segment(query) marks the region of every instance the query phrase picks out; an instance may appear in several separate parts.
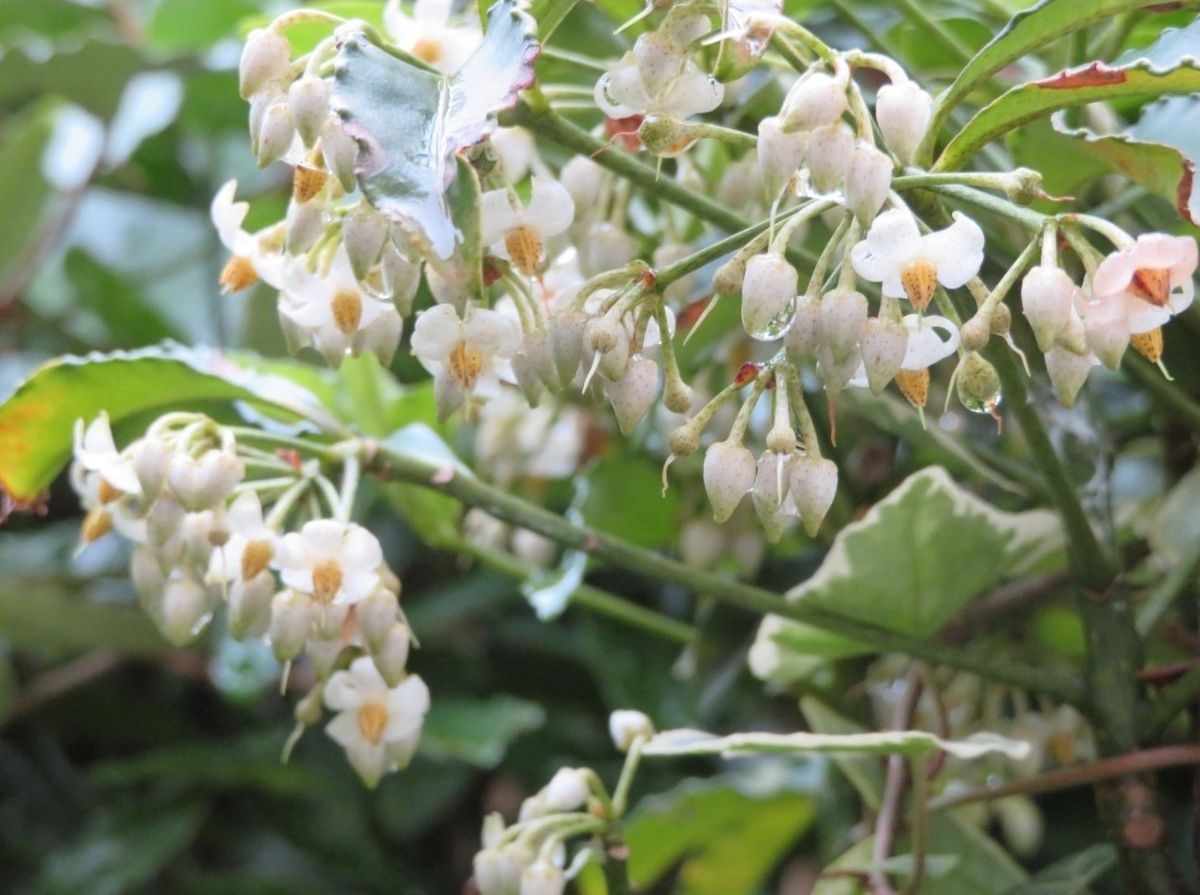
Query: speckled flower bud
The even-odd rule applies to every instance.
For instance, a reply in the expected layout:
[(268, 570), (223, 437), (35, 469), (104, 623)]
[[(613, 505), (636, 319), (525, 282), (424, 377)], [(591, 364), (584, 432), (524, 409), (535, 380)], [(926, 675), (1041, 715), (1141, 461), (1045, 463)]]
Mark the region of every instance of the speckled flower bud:
[(626, 435), (630, 434), (650, 408), (658, 394), (658, 366), (652, 359), (639, 355), (630, 361), (623, 377), (619, 382), (607, 382), (604, 389), (606, 396), (612, 406), (621, 432)]
[(713, 443), (706, 451), (703, 467), (703, 479), (706, 492), (713, 509), (714, 521), (721, 522), (728, 520), (743, 498), (753, 486), (757, 465), (753, 455), (745, 446), (727, 441)]
[(790, 495), (799, 513), (806, 532), (811, 536), (816, 535), (836, 495), (838, 472), (836, 464), (829, 459), (813, 456), (806, 456), (798, 459), (792, 466), (790, 485)]

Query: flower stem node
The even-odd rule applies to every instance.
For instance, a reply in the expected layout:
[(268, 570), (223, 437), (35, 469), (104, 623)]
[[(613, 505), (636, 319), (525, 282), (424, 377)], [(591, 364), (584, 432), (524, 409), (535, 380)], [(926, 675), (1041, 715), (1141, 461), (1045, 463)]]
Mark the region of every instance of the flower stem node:
[(703, 467), (703, 481), (713, 512), (715, 522), (723, 522), (729, 519), (743, 498), (753, 488), (756, 472), (756, 461), (750, 450), (740, 443), (723, 441), (712, 444), (706, 451)]
[(800, 457), (792, 466), (790, 477), (790, 496), (796, 507), (806, 532), (812, 537), (816, 535), (836, 495), (838, 476), (837, 465), (831, 460), (810, 454)]
[(618, 752), (627, 753), (637, 739), (649, 739), (655, 735), (655, 728), (649, 717), (640, 711), (626, 709), (613, 711), (609, 718), (609, 734)]

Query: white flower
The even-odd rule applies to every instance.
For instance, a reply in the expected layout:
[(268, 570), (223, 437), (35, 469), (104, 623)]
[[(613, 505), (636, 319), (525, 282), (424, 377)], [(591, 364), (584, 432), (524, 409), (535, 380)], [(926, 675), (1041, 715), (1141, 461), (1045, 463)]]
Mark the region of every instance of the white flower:
[(210, 208), (210, 216), (221, 242), (232, 255), (220, 274), (220, 283), (225, 292), (236, 292), (249, 287), (261, 280), (276, 288), (282, 288), (283, 266), (282, 243), (274, 227), (253, 236), (241, 227), (249, 210), (248, 202), (234, 202), (237, 180), (230, 180), (221, 187), (213, 198)]
[(613, 711), (609, 718), (609, 730), (611, 738), (616, 748), (622, 752), (627, 752), (631, 747), (634, 741), (639, 738), (649, 739), (655, 735), (655, 728), (653, 723), (647, 715), (639, 711), (626, 709)]
[[(907, 335), (904, 358), (898, 369), (910, 373), (920, 373), (957, 351), (961, 337), (957, 326), (947, 318), (936, 315), (909, 314), (902, 319)], [(849, 384), (856, 387), (869, 387), (869, 378), (865, 365), (860, 365)], [(905, 388), (904, 377), (898, 376), (901, 386)]]
[(933, 103), (932, 97), (912, 80), (899, 83), (890, 83), (880, 88), (876, 96), (875, 116), (887, 145), (895, 154), (902, 165), (912, 164), (915, 153), (927, 131), (932, 117)]
[(521, 330), (512, 320), (499, 312), (470, 306), (462, 319), (452, 305), (440, 304), (421, 313), (417, 318), (411, 341), (412, 352), (434, 377), (439, 417), (445, 419), (463, 403), (468, 395), (490, 397), (498, 390), (497, 360), (511, 359), (521, 345)]
[(543, 258), (546, 240), (567, 230), (573, 220), (574, 206), (570, 193), (558, 182), (550, 178), (534, 177), (532, 181), (532, 190), (529, 204), (522, 207), (508, 188), (487, 191), (481, 198), (481, 240), (495, 256), (510, 258), (524, 274), (531, 276), (537, 271)]
[(411, 16), (404, 12), (398, 0), (389, 0), (383, 12), (384, 28), (396, 44), (444, 74), (453, 74), (482, 41), (482, 31), (475, 16), (465, 16), (460, 24), (450, 24), (453, 5), (452, 0), (415, 0)]
[(348, 670), (338, 671), (331, 676), (324, 691), (324, 699), (327, 706), (339, 714), (325, 727), (328, 735), (345, 749), (348, 759), (367, 787), (374, 787), (385, 773), (407, 766), (414, 753), (430, 703), (429, 689), (419, 676), (412, 675), (395, 687), (389, 688), (369, 657), (360, 657), (353, 662)]
[(352, 269), (344, 250), (340, 247), (326, 276), (319, 276), (308, 271), (302, 259), (293, 259), (288, 263), (285, 274), (285, 287), (280, 297), (279, 313), (282, 326), (293, 350), (310, 345), (320, 352), (332, 366), (338, 366), (347, 354), (375, 353), (384, 367), (389, 364), (402, 336), (403, 320), (392, 303), (364, 293)]
[(654, 82), (648, 84), (643, 76), (647, 66), (644, 59), (639, 63), (636, 53), (629, 51), (620, 61), (616, 67), (598, 80), (594, 92), (594, 99), (602, 111), (611, 118), (622, 118), (637, 114), (650, 115), (682, 121), (696, 115), (711, 111), (720, 105), (724, 97), (724, 85), (689, 60), (675, 73), (662, 72)]
[(475, 454), (480, 464), (488, 469), (499, 483), (511, 482), (521, 475), (552, 479), (569, 477), (576, 472), (583, 448), (583, 437), (587, 427), (586, 418), (578, 409), (569, 405), (558, 408), (547, 402), (532, 409), (514, 389), (504, 389), (481, 408), (476, 431)]
[(279, 541), (273, 563), (279, 569), (283, 583), (296, 591), (309, 595), (319, 604), (341, 606), (354, 604), (368, 597), (380, 582), (379, 568), (383, 561), (382, 550), (376, 537), (357, 524), (339, 522), (328, 518), (308, 521), (299, 532), (288, 533)]
[(502, 165), (505, 177), (509, 184), (519, 183), (531, 169), (540, 174), (546, 170), (546, 166), (540, 159), (533, 136), (528, 130), (520, 127), (500, 127), (491, 134), (491, 144)]
[(919, 311), (923, 311), (932, 299), (939, 281), (946, 288), (959, 288), (977, 274), (983, 262), (984, 234), (973, 220), (956, 212), (953, 224), (943, 230), (922, 235), (913, 216), (904, 209), (892, 209), (876, 217), (865, 239), (853, 248), (851, 257), (855, 271), (866, 280), (881, 283), (884, 296), (909, 298)]
[(213, 583), (248, 582), (267, 570), (275, 553), (275, 533), (264, 522), (261, 503), (256, 492), (248, 491), (235, 499), (226, 514), (225, 521), (229, 535), (224, 544), (213, 550), (207, 581)]
[(1132, 244), (1106, 257), (1097, 268), (1092, 280), (1092, 287), (1097, 299), (1103, 300), (1116, 295), (1124, 304), (1131, 334), (1147, 332), (1161, 326), (1174, 314), (1180, 313), (1191, 304), (1194, 296), (1193, 276), (1198, 260), (1196, 241), (1190, 237), (1154, 233), (1142, 235)]
[(117, 450), (111, 429), (107, 413), (102, 412), (90, 423), (85, 426), (82, 418), (76, 421), (74, 433), (74, 459), (82, 474), (92, 474), (86, 478), (96, 478), (101, 502), (106, 503), (119, 496), (118, 492), (134, 495), (140, 494), (141, 488), (130, 457)]

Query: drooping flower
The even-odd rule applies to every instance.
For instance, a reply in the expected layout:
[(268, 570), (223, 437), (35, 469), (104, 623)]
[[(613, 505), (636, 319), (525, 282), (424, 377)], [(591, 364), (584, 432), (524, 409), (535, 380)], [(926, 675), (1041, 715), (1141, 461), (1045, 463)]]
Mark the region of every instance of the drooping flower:
[(225, 522), (228, 538), (225, 543), (213, 550), (207, 580), (211, 583), (247, 582), (267, 571), (274, 556), (276, 539), (274, 531), (264, 523), (262, 505), (256, 492), (249, 491), (237, 496), (226, 513)]
[(692, 15), (681, 21), (678, 30), (665, 37), (662, 31), (643, 34), (634, 49), (625, 54), (615, 68), (603, 75), (596, 83), (594, 97), (601, 110), (611, 118), (618, 119), (639, 114), (656, 116), (680, 121), (715, 109), (724, 98), (724, 85), (687, 58), (685, 48), (698, 31), (707, 30), (707, 18), (701, 15)]
[(381, 547), (373, 534), (356, 524), (327, 519), (316, 519), (306, 523), (300, 531), (286, 534), (278, 543), (273, 561), (284, 584), (296, 591), (309, 596), (320, 605), (347, 606), (369, 597), (380, 582), (379, 568), (383, 560)]
[(405, 12), (398, 0), (389, 0), (383, 11), (384, 28), (396, 44), (444, 74), (452, 74), (457, 70), (482, 40), (482, 31), (475, 16), (464, 16), (461, 22), (451, 23), (453, 0), (415, 0), (411, 15)]
[(880, 88), (876, 96), (875, 116), (887, 145), (903, 165), (912, 164), (917, 148), (925, 136), (932, 118), (933, 98), (913, 80), (899, 83), (890, 83)]
[(570, 194), (559, 182), (548, 178), (533, 177), (530, 202), (522, 207), (511, 190), (504, 188), (489, 191), (481, 197), (481, 240), (497, 256), (510, 258), (522, 273), (531, 276), (536, 273), (544, 257), (546, 240), (565, 231), (570, 225), (574, 216), (574, 204)]
[(392, 302), (372, 296), (362, 289), (343, 248), (339, 248), (327, 273), (323, 276), (310, 272), (301, 259), (293, 259), (286, 267), (284, 289), (280, 297), (279, 311), (281, 324), (293, 350), (311, 345), (323, 355), (331, 366), (337, 367), (348, 354), (355, 355), (369, 351), (376, 354), (383, 366), (389, 365), (401, 338), (403, 321)]
[(1180, 313), (1190, 305), (1194, 296), (1193, 276), (1198, 262), (1197, 243), (1190, 237), (1155, 233), (1141, 235), (1135, 242), (1106, 257), (1099, 265), (1092, 279), (1092, 288), (1098, 301), (1113, 296), (1121, 297), (1132, 334), (1148, 332), (1164, 324), (1172, 315)]
[(407, 766), (415, 751), (430, 702), (429, 689), (419, 676), (411, 675), (395, 687), (389, 688), (370, 657), (359, 657), (345, 670), (334, 672), (325, 687), (324, 698), (327, 707), (338, 713), (325, 728), (328, 735), (345, 749), (349, 761), (365, 784), (373, 789), (385, 773)]
[(434, 377), (439, 419), (445, 419), (464, 403), (468, 396), (492, 397), (499, 388), (497, 361), (511, 358), (522, 345), (520, 328), (508, 317), (496, 311), (469, 306), (462, 318), (452, 305), (440, 304), (421, 313), (417, 318), (412, 337), (412, 352)]
[(121, 493), (140, 494), (140, 484), (135, 472), (131, 456), (121, 453), (116, 447), (107, 413), (101, 412), (93, 421), (85, 426), (82, 418), (76, 421), (74, 436), (74, 459), (83, 472), (95, 474), (101, 481), (99, 487), (101, 502), (107, 502)]
[(231, 255), (220, 275), (219, 281), (224, 292), (231, 293), (248, 288), (261, 280), (276, 288), (282, 288), (284, 258), (282, 252), (282, 236), (278, 228), (270, 228), (257, 234), (249, 234), (242, 226), (249, 209), (248, 202), (234, 202), (237, 180), (230, 180), (221, 187), (213, 198), (210, 208), (210, 216), (221, 242)]
[[(902, 322), (908, 333), (903, 361), (895, 375), (897, 386), (914, 407), (921, 408), (926, 404), (930, 379), (929, 367), (957, 351), (961, 337), (957, 326), (947, 318), (935, 315), (910, 314), (905, 316)], [(867, 387), (869, 383), (868, 371), (863, 365), (855, 374), (850, 384), (859, 387)]]
[(939, 281), (946, 288), (960, 288), (977, 274), (983, 262), (984, 234), (975, 221), (957, 212), (954, 222), (944, 230), (922, 235), (913, 216), (905, 209), (892, 209), (876, 217), (865, 239), (853, 248), (851, 256), (855, 271), (866, 280), (881, 283), (884, 296), (909, 299), (919, 311), (924, 311), (932, 299)]

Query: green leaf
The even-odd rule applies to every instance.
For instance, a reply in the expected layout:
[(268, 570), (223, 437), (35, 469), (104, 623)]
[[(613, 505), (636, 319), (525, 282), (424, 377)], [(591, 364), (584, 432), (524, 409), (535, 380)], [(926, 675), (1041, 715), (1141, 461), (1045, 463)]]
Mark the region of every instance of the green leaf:
[(533, 62), (539, 51), (533, 19), (519, 9), (516, 0), (501, 0), (490, 9), (484, 41), (456, 73), (446, 78), (421, 68), (374, 45), (362, 32), (345, 36), (336, 63), (334, 101), (348, 132), (360, 143), (359, 178), (363, 191), (377, 209), (410, 227), (434, 263), (450, 270), (472, 290), (478, 287), (478, 181), (458, 152), (488, 136), (494, 112), (512, 106), (519, 91), (533, 82)]
[(580, 0), (534, 0), (529, 10), (530, 14), (537, 24), (537, 31), (539, 39), (544, 42), (548, 39)]
[(662, 494), (660, 469), (656, 464), (641, 456), (623, 454), (602, 458), (587, 471), (585, 479), (587, 490), (580, 510), (588, 525), (616, 534), (638, 545), (648, 547), (665, 547), (674, 543), (682, 521), (682, 504), (678, 488)]
[[(461, 503), (447, 496), (419, 486), (397, 483), (387, 483), (384, 487), (385, 496), (422, 542), (435, 547), (452, 547), (460, 543), (459, 523), (463, 510)], [(386, 439), (386, 446), (391, 450), (431, 462), (455, 475), (473, 475), (435, 431), (427, 423), (417, 422), (403, 427)]]
[(182, 338), (181, 333), (150, 304), (130, 280), (97, 261), (90, 253), (83, 249), (71, 248), (64, 259), (64, 271), (74, 287), (81, 305), (92, 310), (103, 322), (113, 340), (123, 346), (139, 346)]
[(76, 582), (35, 581), (16, 579), (0, 587), (0, 630), (11, 645), (57, 657), (75, 655), (95, 648), (127, 655), (145, 655), (161, 653), (170, 647), (144, 612), (132, 606), (89, 600), (79, 595), (84, 586)]
[(510, 696), (497, 695), (484, 700), (438, 699), (433, 702), (425, 723), (420, 745), (421, 754), (434, 759), (462, 761), (484, 769), (497, 767), (511, 743), (523, 734), (539, 729), (545, 723), (545, 711), (536, 703)]
[(1090, 886), (1117, 864), (1117, 851), (1111, 844), (1098, 844), (1061, 860), (1040, 871), (1029, 879), (1005, 891), (1003, 895), (1079, 895), (1089, 890)]
[[(668, 793), (643, 799), (627, 819), (622, 834), (630, 849), (629, 875), (636, 891), (648, 891), (678, 867), (671, 890), (679, 895), (749, 895), (758, 891), (791, 845), (808, 831), (816, 819), (815, 801), (800, 787), (793, 785), (779, 786), (776, 779), (769, 788), (743, 774), (702, 781), (689, 779)], [(584, 895), (603, 890), (581, 887)]]
[(786, 734), (768, 733), (743, 733), (719, 736), (692, 729), (675, 729), (658, 733), (643, 747), (643, 754), (647, 756), (670, 757), (700, 755), (717, 755), (725, 758), (753, 754), (776, 754), (843, 753), (921, 757), (941, 751), (960, 759), (973, 759), (992, 754), (1001, 754), (1014, 759), (1023, 758), (1029, 751), (1029, 744), (986, 732), (974, 733), (960, 740), (946, 740), (928, 732), (919, 730), (889, 731), (852, 734), (823, 734), (804, 731)]
[(251, 0), (163, 0), (157, 6), (145, 29), (145, 38), (148, 44), (158, 49), (168, 51), (191, 50), (205, 50), (223, 37), (235, 33), (236, 27), (242, 19), (258, 11), (259, 4)]
[[(347, 20), (361, 19), (378, 30), (383, 31), (384, 0), (325, 0), (305, 5), (310, 8), (333, 14)], [(337, 25), (331, 22), (309, 20), (291, 23), (284, 31), (292, 47), (294, 56), (309, 52), (322, 40), (330, 35)], [(275, 18), (272, 14), (250, 16), (242, 20), (238, 30), (243, 38), (253, 29), (265, 27)]]
[[(1037, 49), (1061, 37), (1131, 10), (1142, 9), (1154, 5), (1154, 0), (1088, 0), (1087, 4), (1072, 0), (1044, 0), (1036, 5), (1015, 15), (1005, 28), (967, 63), (939, 101), (939, 105), (947, 109), (954, 107), (975, 88), (1001, 69)], [(1191, 2), (1178, 5), (1196, 5)]]
[(285, 392), (256, 373), (240, 368), (219, 354), (168, 346), (135, 351), (61, 358), (44, 365), (27, 378), (0, 407), (0, 486), (18, 500), (33, 501), (51, 482), (71, 455), (75, 420), (91, 420), (103, 409), (114, 423), (132, 415), (152, 411), (162, 412), (179, 405), (196, 411), (206, 404), (238, 404), (291, 419), (329, 419), (314, 397), (291, 384)]
[(0, 108), (13, 108), (25, 101), (44, 96), (54, 96), (74, 102), (106, 121), (115, 113), (126, 85), (133, 76), (151, 67), (137, 50), (125, 43), (91, 40), (56, 52), (47, 57), (20, 46), (7, 49), (0, 56)]
[(1150, 61), (1144, 60), (1125, 66), (1112, 66), (1098, 61), (1013, 88), (979, 111), (946, 146), (932, 170), (949, 171), (959, 168), (987, 143), (1022, 125), (1062, 109), (1093, 102), (1120, 99), (1150, 99), (1167, 94), (1184, 94), (1200, 91), (1200, 63), (1188, 58), (1172, 69), (1160, 72)]
[[(816, 574), (786, 594), (789, 600), (806, 602), (837, 614), (915, 636), (931, 636), (971, 600), (1006, 578), (1023, 574), (1063, 545), (1062, 527), (1054, 514), (1041, 510), (1016, 513), (1002, 512), (960, 487), (942, 467), (928, 467), (911, 476), (863, 517), (840, 531)], [(752, 671), (761, 678), (772, 679), (785, 668), (787, 644), (795, 623), (769, 617), (762, 623), (752, 655)]]

